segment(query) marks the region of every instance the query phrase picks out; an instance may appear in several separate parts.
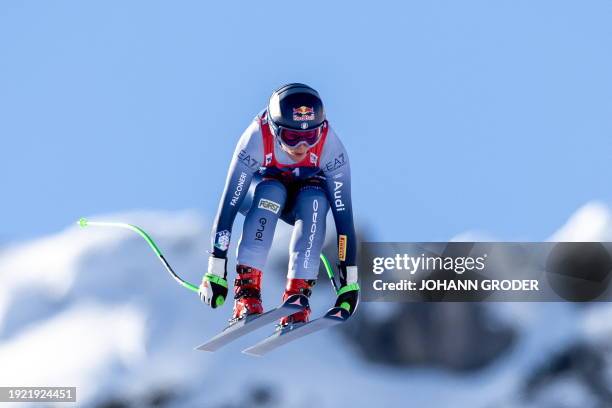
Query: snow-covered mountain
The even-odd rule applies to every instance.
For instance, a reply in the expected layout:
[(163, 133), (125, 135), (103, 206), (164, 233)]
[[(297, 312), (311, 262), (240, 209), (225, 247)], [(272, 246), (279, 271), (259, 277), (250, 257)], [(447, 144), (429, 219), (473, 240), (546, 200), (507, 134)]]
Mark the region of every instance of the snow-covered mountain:
[[(454, 373), (441, 369), (389, 366), (364, 360), (362, 352), (339, 330), (329, 330), (290, 345), (262, 358), (248, 357), (239, 351), (268, 334), (265, 328), (215, 353), (194, 352), (193, 348), (222, 329), (231, 310), (230, 302), (214, 311), (204, 307), (196, 296), (173, 282), (142, 239), (128, 231), (92, 227), (84, 230), (74, 225), (54, 235), (27, 242), (6, 245), (0, 253), (0, 386), (77, 386), (78, 406), (149, 406), (196, 407), (270, 406), (295, 407), (316, 405), (321, 407), (401, 405), (443, 407), (527, 406), (517, 395), (524, 392), (527, 380), (557, 354), (580, 342), (603, 344), (612, 327), (605, 323), (612, 312), (606, 305), (580, 308), (569, 304), (504, 304), (491, 310), (518, 333), (514, 346), (485, 368), (468, 374)], [(196, 284), (204, 271), (210, 226), (194, 212), (134, 212), (91, 217), (97, 220), (117, 220), (140, 225), (154, 237), (169, 261), (182, 276)], [(580, 209), (550, 239), (577, 240), (609, 240), (612, 235), (610, 208), (593, 202)], [(264, 279), (264, 305), (270, 307), (278, 303), (282, 290), (290, 229), (279, 223), (275, 246)], [(312, 301), (315, 314), (323, 312), (334, 299), (323, 272)], [(574, 382), (563, 391), (578, 396), (591, 394), (577, 390), (581, 383)], [(364, 314), (378, 305), (362, 305)], [(549, 398), (537, 391), (538, 398)]]

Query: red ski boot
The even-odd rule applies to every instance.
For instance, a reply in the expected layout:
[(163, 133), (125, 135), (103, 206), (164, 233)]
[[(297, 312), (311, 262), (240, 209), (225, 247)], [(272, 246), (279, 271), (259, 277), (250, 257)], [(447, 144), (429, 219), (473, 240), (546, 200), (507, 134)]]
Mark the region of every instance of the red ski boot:
[[(315, 285), (316, 280), (294, 279), (287, 279), (287, 284), (283, 296), (283, 301), (287, 299), (290, 296), (296, 294), (302, 294), (309, 298), (312, 292), (311, 288)], [(282, 318), (279, 323), (281, 327), (297, 323), (305, 323), (308, 321), (311, 310), (309, 306), (301, 311)]]
[(235, 300), (232, 317), (229, 322), (234, 322), (249, 315), (263, 313), (260, 290), (261, 290), (261, 285), (262, 271), (243, 265), (237, 265), (237, 276), (234, 282), (234, 298)]

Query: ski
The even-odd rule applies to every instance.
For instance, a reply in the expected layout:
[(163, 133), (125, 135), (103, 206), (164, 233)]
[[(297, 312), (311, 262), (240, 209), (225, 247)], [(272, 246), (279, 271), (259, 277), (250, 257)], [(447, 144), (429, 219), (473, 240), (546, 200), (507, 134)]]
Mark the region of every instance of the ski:
[(206, 342), (195, 348), (197, 350), (213, 352), (244, 335), (275, 321), (283, 317), (294, 313), (308, 307), (308, 298), (300, 294), (291, 296), (279, 306), (262, 314), (248, 316), (233, 323), (226, 327), (223, 331)]
[(333, 307), (323, 316), (306, 323), (292, 325), (282, 328), (277, 329), (275, 333), (258, 343), (242, 351), (243, 353), (255, 356), (261, 356), (283, 345), (318, 331), (335, 326), (348, 320), (350, 313), (345, 309), (338, 307)]

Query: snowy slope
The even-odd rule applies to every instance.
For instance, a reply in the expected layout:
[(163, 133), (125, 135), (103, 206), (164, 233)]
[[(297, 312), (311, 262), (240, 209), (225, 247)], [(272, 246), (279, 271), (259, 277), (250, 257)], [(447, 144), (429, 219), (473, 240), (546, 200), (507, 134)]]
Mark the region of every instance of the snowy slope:
[[(514, 351), (489, 368), (474, 375), (466, 376), (425, 369), (398, 369), (365, 363), (336, 330), (318, 334), (262, 358), (247, 357), (239, 351), (266, 334), (265, 328), (213, 354), (194, 351), (193, 347), (219, 331), (225, 324), (232, 305), (213, 311), (201, 305), (197, 296), (173, 283), (142, 239), (130, 232), (102, 228), (80, 229), (74, 225), (57, 234), (33, 241), (6, 246), (0, 254), (0, 385), (69, 385), (78, 387), (79, 406), (93, 406), (117, 398), (126, 398), (143, 407), (146, 396), (162, 389), (175, 394), (168, 406), (233, 406), (259, 398), (273, 406), (305, 406), (338, 407), (341, 401), (349, 406), (386, 406), (390, 404), (437, 407), (484, 407), (493, 402), (509, 401), (523, 378), (546, 354), (541, 350), (556, 350), (584, 333), (575, 329), (585, 319), (584, 312), (565, 304), (509, 305), (500, 310), (515, 324), (521, 324), (522, 337)], [(118, 220), (141, 225), (154, 237), (175, 269), (189, 281), (197, 283), (204, 270), (209, 228), (196, 213), (135, 212), (93, 217), (97, 220)], [(610, 236), (610, 210), (599, 204), (590, 204), (579, 211), (558, 233), (566, 239), (585, 237), (581, 217), (590, 219), (589, 239)], [(284, 271), (268, 268), (264, 280), (264, 304), (269, 307), (277, 303), (281, 295)], [(320, 313), (334, 300), (322, 273), (313, 298), (314, 313)], [(277, 264), (286, 254), (290, 230), (280, 224), (269, 264)]]

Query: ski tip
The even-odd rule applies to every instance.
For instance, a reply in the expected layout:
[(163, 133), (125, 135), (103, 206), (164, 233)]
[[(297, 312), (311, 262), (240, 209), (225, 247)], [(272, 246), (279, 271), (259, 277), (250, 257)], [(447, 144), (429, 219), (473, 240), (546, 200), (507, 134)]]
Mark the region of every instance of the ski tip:
[(241, 352), (244, 354), (253, 357), (263, 357), (263, 354), (261, 354), (254, 352), (250, 351), (250, 349), (246, 349)]

